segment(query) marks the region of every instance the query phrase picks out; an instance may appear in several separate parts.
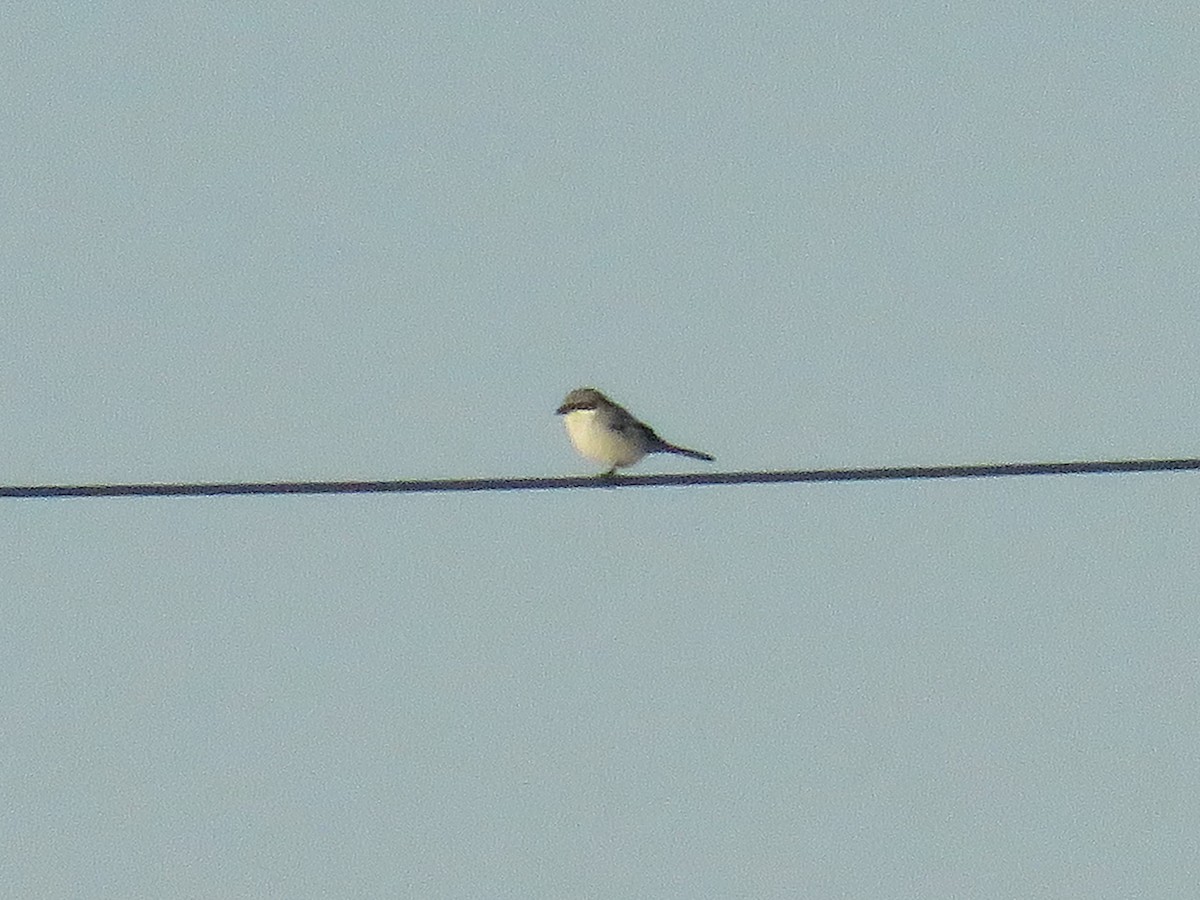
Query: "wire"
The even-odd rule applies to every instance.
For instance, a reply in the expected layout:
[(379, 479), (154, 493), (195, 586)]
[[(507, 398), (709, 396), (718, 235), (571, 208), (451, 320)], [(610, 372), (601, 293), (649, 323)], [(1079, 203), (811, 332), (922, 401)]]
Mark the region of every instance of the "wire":
[(419, 493), (501, 491), (668, 486), (902, 480), (1079, 474), (1106, 474), (1200, 469), (1200, 458), (1186, 458), (905, 467), (642, 475), (501, 478), (418, 480), (231, 483), (163, 483), (19, 486), (0, 486), (0, 498), (128, 497), (133, 496), (212, 496), (241, 494)]

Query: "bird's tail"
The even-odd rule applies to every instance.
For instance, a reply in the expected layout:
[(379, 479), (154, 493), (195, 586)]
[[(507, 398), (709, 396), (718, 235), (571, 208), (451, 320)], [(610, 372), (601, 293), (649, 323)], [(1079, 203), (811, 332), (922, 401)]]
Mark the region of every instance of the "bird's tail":
[(673, 445), (663, 441), (660, 451), (706, 461), (714, 461), (714, 457), (705, 453)]

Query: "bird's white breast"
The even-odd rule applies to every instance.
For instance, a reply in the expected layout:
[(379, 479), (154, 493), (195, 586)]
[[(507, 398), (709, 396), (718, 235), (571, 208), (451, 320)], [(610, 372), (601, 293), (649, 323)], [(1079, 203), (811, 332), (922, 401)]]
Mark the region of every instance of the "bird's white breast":
[(577, 451), (585, 457), (606, 466), (630, 466), (645, 456), (645, 449), (633, 433), (618, 432), (610, 428), (597, 410), (574, 410), (564, 415), (564, 424), (570, 440)]

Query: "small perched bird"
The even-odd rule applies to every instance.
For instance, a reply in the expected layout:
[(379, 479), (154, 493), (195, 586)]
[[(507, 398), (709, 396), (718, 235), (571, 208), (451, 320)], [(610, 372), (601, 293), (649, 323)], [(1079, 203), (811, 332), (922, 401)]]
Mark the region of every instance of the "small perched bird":
[(612, 475), (617, 468), (632, 466), (649, 453), (670, 453), (711, 462), (715, 458), (704, 453), (677, 446), (664, 441), (648, 426), (594, 388), (586, 387), (570, 391), (556, 412), (564, 417), (566, 431), (575, 449), (586, 458), (609, 467), (603, 475)]

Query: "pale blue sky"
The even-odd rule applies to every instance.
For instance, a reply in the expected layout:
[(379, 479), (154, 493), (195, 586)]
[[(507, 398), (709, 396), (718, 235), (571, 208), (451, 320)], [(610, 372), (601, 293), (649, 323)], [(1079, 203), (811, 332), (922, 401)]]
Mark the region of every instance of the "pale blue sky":
[[(569, 388), (592, 383), (723, 470), (1197, 455), (1200, 370), (1200, 20), (1188, 4), (775, 4), (699, 2), (684, 4), (203, 4), (35, 4), (0, 19), (0, 306), (0, 484), (575, 474), (592, 470), (572, 453), (552, 411)], [(1200, 583), (1196, 473), (971, 481), (490, 494), (0, 502), (2, 754), (0, 880), (15, 896), (812, 897), (1180, 897), (1200, 879)], [(654, 456), (634, 471), (687, 471), (703, 464)]]

